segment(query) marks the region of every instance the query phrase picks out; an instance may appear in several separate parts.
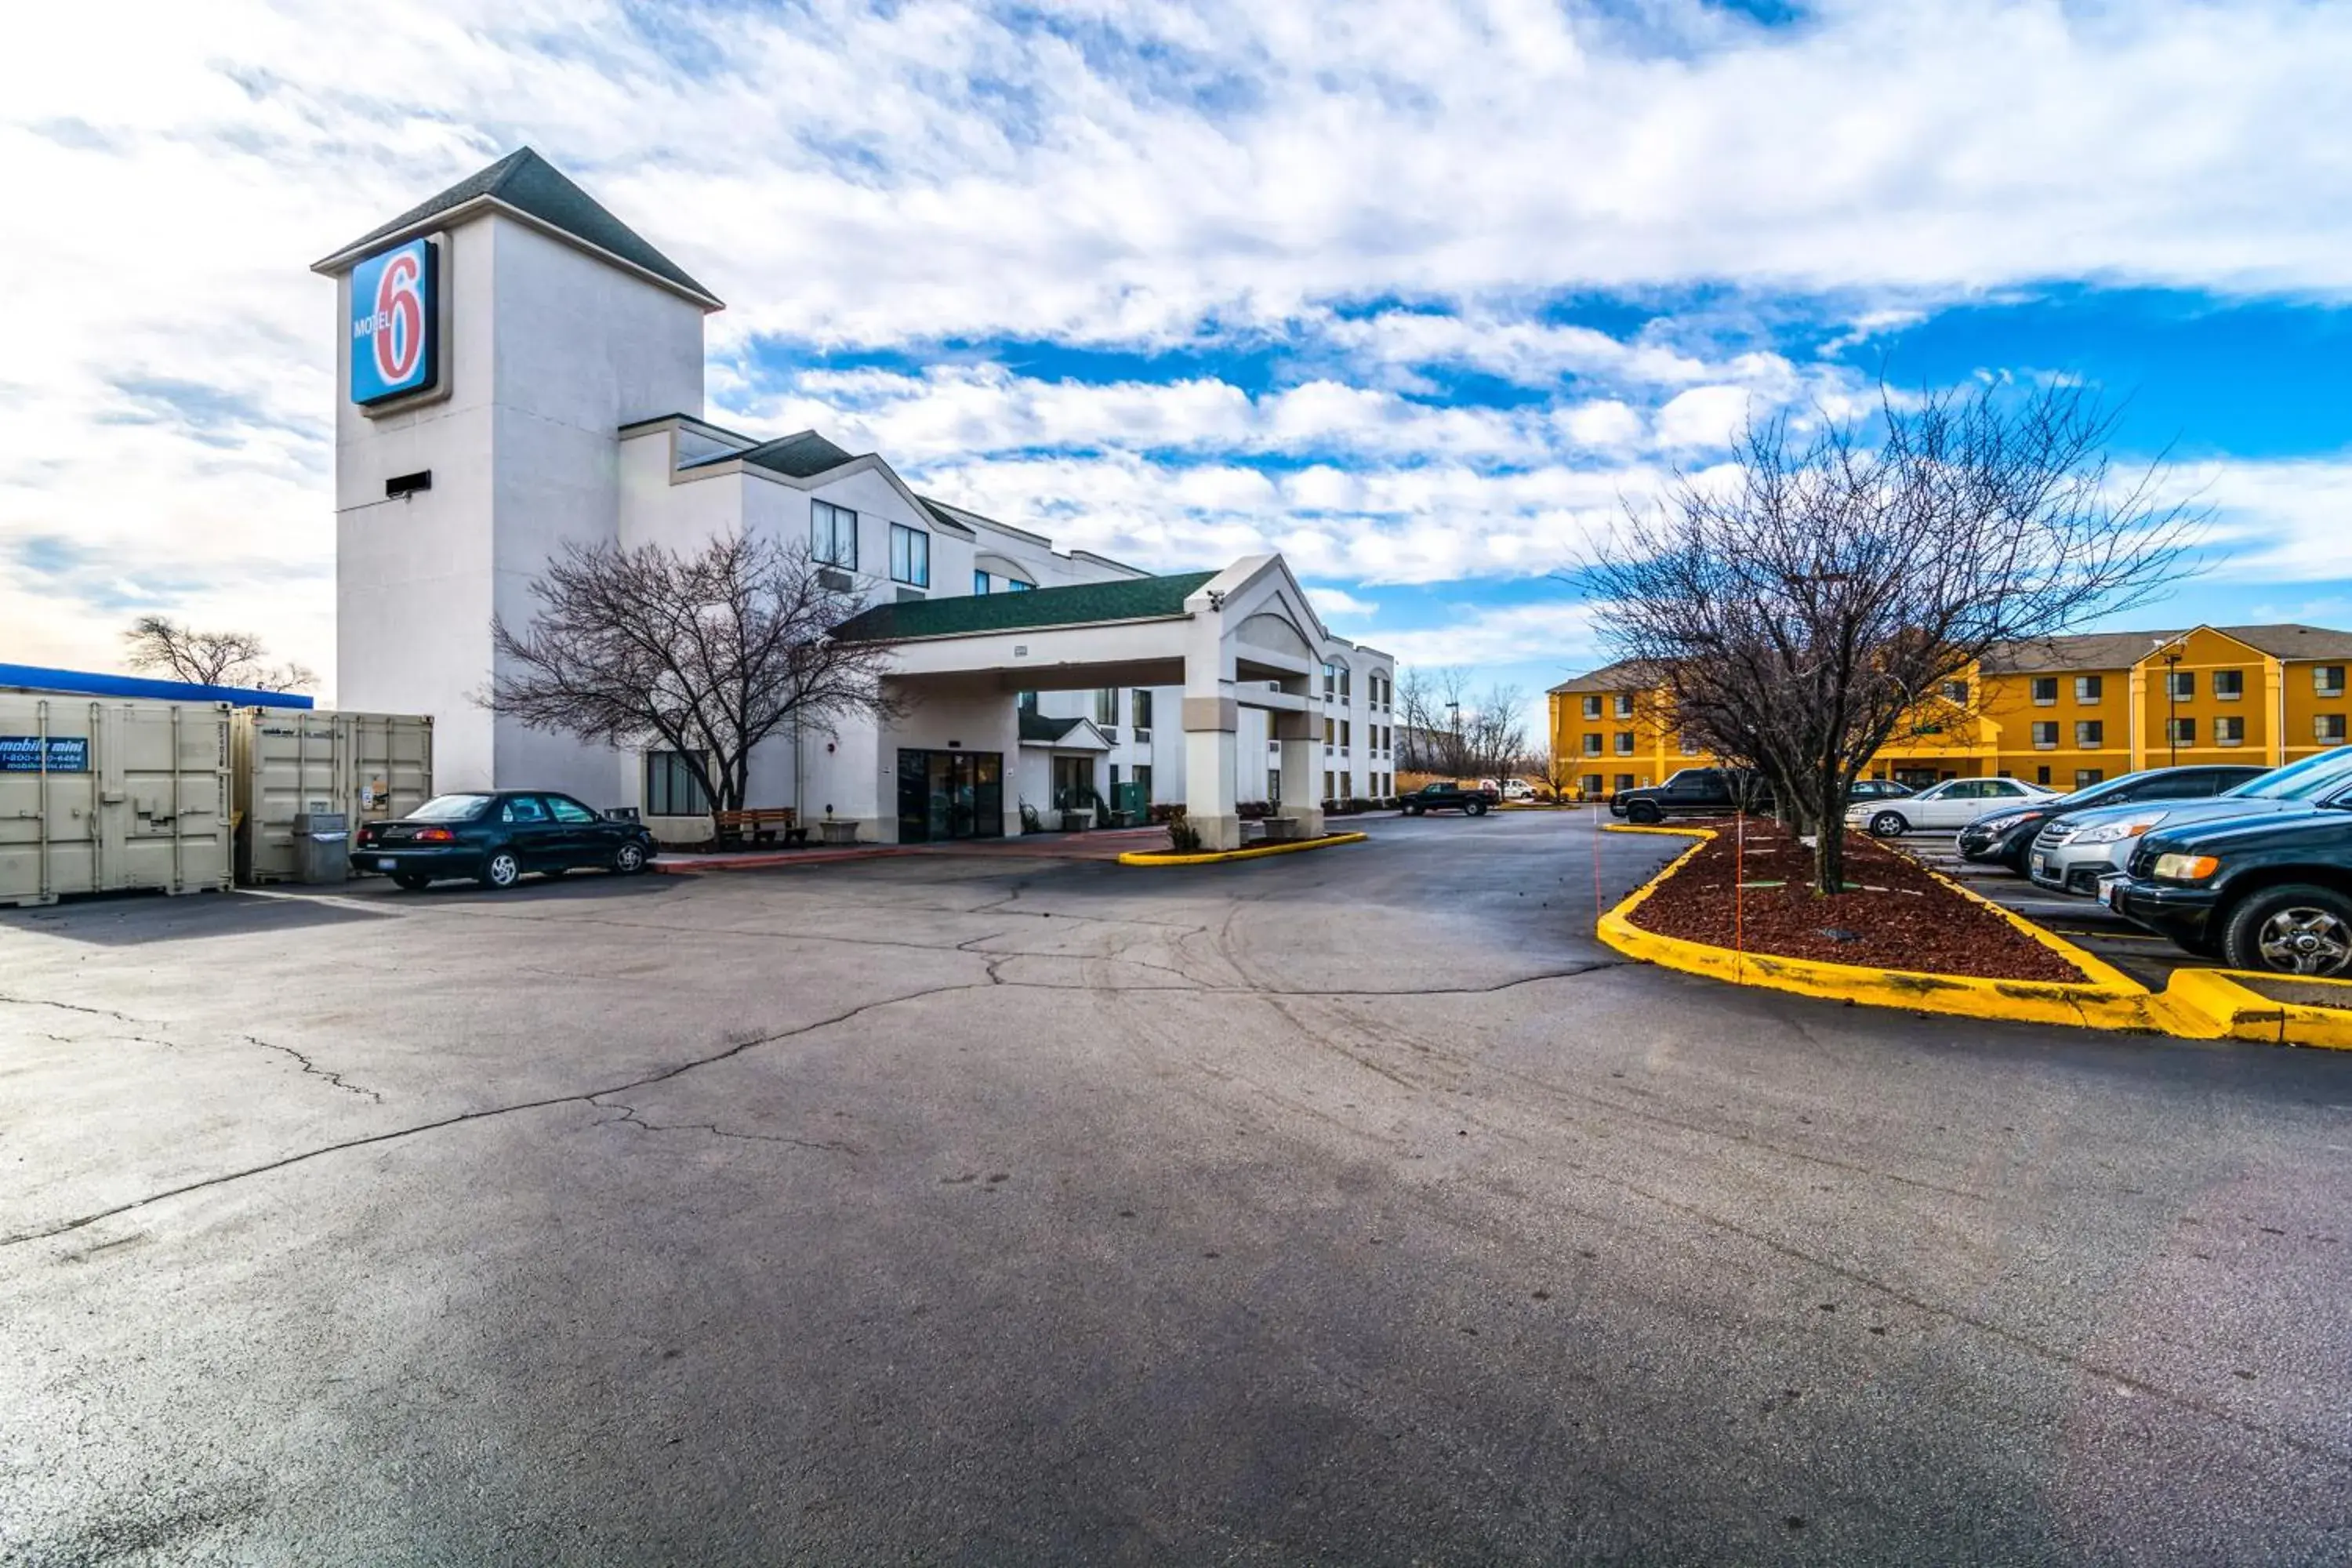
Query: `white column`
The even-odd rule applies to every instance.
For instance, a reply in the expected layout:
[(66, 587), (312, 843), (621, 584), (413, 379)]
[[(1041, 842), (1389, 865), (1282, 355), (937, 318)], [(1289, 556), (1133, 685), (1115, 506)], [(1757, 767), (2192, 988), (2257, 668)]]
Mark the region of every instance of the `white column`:
[(1234, 785), (1236, 756), (1237, 706), (1232, 698), (1186, 697), (1182, 701), (1186, 755), (1186, 820), (1199, 836), (1202, 849), (1228, 849), (1240, 847), (1241, 836)]
[(1316, 837), (1324, 832), (1324, 815), (1320, 806), (1321, 715), (1315, 712), (1281, 712), (1272, 715), (1275, 736), (1279, 743), (1282, 783), (1280, 815), (1297, 819), (1299, 837)]

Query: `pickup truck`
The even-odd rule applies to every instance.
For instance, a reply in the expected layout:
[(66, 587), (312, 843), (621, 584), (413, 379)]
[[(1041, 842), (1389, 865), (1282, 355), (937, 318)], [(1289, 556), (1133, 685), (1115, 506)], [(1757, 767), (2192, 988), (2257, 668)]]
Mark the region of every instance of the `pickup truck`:
[(1471, 816), (1482, 816), (1498, 802), (1498, 792), (1480, 785), (1440, 781), (1402, 795), (1401, 804), (1403, 815), (1416, 816), (1432, 810), (1457, 809)]
[(1714, 768), (1689, 768), (1679, 771), (1661, 785), (1616, 792), (1610, 800), (1611, 813), (1636, 824), (1654, 824), (1670, 816), (1728, 814), (1742, 807), (1754, 812), (1769, 812), (1772, 805), (1769, 786), (1755, 773)]

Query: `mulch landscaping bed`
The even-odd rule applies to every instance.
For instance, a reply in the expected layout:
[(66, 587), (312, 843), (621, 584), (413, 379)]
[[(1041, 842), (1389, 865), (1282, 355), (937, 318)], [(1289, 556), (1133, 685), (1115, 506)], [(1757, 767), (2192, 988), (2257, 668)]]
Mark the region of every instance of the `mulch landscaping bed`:
[(1819, 897), (1811, 891), (1812, 851), (1769, 820), (1749, 823), (1738, 879), (1745, 882), (1735, 931), (1735, 844), (1730, 822), (1711, 824), (1719, 833), (1632, 912), (1633, 924), (1657, 934), (1747, 952), (1861, 966), (2001, 979), (2081, 983), (2090, 978), (2059, 955), (2018, 931), (1999, 915), (1936, 880), (1914, 860), (1857, 834), (1848, 834), (1845, 865), (1850, 891)]

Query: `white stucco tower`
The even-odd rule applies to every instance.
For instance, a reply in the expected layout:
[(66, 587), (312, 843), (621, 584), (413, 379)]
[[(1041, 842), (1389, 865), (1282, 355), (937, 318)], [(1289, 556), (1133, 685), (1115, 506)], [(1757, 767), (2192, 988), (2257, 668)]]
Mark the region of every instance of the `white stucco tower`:
[(634, 420), (703, 412), (704, 316), (721, 302), (532, 151), (525, 147), (314, 264), (337, 281), (338, 703), (348, 709), (430, 712), (436, 721), (436, 784), (448, 790), (527, 783), (610, 801), (625, 763), (614, 753), (494, 722), (472, 700), (492, 677), (491, 616), (520, 626), (531, 619), (528, 585), (564, 542), (618, 539), (621, 500), (615, 432)]

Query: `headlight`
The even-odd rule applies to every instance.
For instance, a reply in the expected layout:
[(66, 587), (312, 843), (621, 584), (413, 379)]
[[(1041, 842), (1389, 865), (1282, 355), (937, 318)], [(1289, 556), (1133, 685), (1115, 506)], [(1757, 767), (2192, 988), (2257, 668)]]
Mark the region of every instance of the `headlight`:
[(2011, 814), (1980, 820), (1971, 826), (1979, 830), (1992, 834), (2004, 833), (2030, 819), (2029, 814)]
[(2165, 820), (2168, 814), (2158, 813), (2146, 816), (2106, 825), (2091, 829), (2076, 838), (2074, 842), (2081, 845), (2108, 844), (2142, 836)]
[(2156, 879), (2170, 881), (2193, 882), (2208, 879), (2220, 868), (2220, 860), (2212, 856), (2169, 853), (2158, 856), (2154, 869)]

